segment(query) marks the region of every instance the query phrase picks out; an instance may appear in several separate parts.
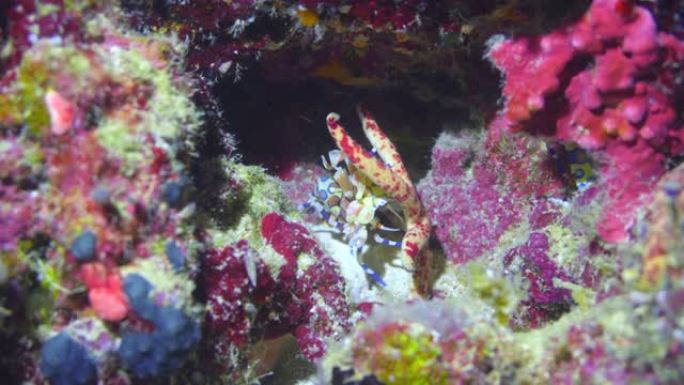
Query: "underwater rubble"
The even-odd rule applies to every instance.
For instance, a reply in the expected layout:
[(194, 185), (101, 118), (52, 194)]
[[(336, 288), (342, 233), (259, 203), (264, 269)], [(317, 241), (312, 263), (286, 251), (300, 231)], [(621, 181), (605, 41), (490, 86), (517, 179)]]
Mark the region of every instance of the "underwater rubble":
[(542, 0), (482, 1), (166, 0), (162, 1), (10, 0), (0, 5), (0, 378), (6, 384), (407, 385), (488, 384), (680, 384), (684, 375), (684, 8), (678, 2), (614, 0), (570, 1), (551, 6)]

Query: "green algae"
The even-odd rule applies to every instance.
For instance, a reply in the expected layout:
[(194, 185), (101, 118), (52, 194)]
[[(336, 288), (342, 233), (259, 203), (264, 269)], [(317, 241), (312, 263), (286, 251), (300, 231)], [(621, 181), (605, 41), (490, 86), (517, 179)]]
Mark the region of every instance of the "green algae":
[(434, 340), (434, 336), (420, 325), (416, 324), (410, 324), (407, 330), (398, 330), (383, 336), (381, 350), (373, 352), (372, 357), (366, 357), (370, 362), (370, 368), (380, 381), (388, 385), (446, 385), (448, 381), (448, 371), (441, 361), (441, 348)]
[(90, 68), (90, 63), (87, 57), (73, 47), (56, 45), (44, 41), (37, 43), (36, 48), (26, 54), (17, 69), (17, 79), (5, 105), (0, 111), (0, 118), (19, 116), (26, 126), (30, 137), (40, 137), (42, 133), (50, 124), (50, 117), (44, 99), (48, 90), (58, 86), (57, 82), (60, 76), (67, 76), (72, 80), (71, 85), (75, 91), (82, 90), (89, 86), (89, 82), (85, 78)]
[(228, 207), (227, 212), (239, 219), (228, 228), (209, 227), (208, 232), (212, 239), (214, 247), (219, 248), (230, 246), (241, 240), (247, 240), (250, 246), (257, 250), (260, 259), (264, 261), (273, 275), (277, 277), (281, 268), (286, 262), (283, 256), (278, 253), (269, 245), (265, 243), (261, 233), (261, 221), (263, 216), (271, 212), (276, 212), (288, 215), (295, 213), (290, 203), (283, 193), (278, 179), (267, 174), (263, 168), (258, 166), (248, 166), (231, 160), (225, 162), (224, 167), (231, 180), (239, 186), (234, 190), (227, 191), (223, 196), (224, 204)]
[(507, 325), (514, 310), (519, 300), (519, 296), (511, 283), (504, 277), (493, 270), (486, 268), (482, 263), (472, 262), (465, 266), (469, 279), (470, 289), (473, 294), (494, 310), (494, 318), (502, 325)]
[(579, 244), (584, 238), (578, 236), (569, 228), (558, 223), (552, 223), (545, 228), (544, 230), (548, 238), (549, 246), (549, 250), (548, 254), (550, 258), (554, 260), (557, 265), (564, 268), (568, 268), (577, 258), (579, 250)]
[(44, 100), (45, 93), (47, 92), (48, 80), (48, 71), (42, 63), (38, 62), (33, 62), (25, 59), (17, 71), (18, 89), (18, 93), (14, 102), (15, 108), (20, 109), (22, 118), (27, 127), (29, 134), (35, 137), (40, 136), (41, 132), (49, 125), (50, 121), (49, 115)]
[(144, 144), (132, 131), (133, 128), (125, 122), (115, 119), (103, 118), (94, 133), (94, 134), (100, 144), (123, 160), (124, 164), (124, 172), (128, 175), (134, 171), (137, 165), (144, 161), (146, 155), (143, 149), (145, 148)]
[[(161, 61), (155, 64), (140, 51), (147, 49), (164, 49), (151, 45), (142, 44), (125, 49), (120, 47), (98, 48), (96, 50), (109, 76), (123, 85), (132, 80), (141, 85), (149, 85), (151, 90), (146, 101), (146, 106), (126, 115), (109, 116), (104, 118), (95, 133), (101, 144), (106, 147), (123, 160), (126, 168), (130, 169), (144, 158), (151, 156), (148, 135), (150, 135), (156, 146), (169, 147), (172, 141), (197, 129), (200, 123), (199, 113), (189, 97), (191, 89), (184, 85), (183, 79), (174, 77), (175, 63)], [(172, 45), (158, 37), (165, 44)]]
[(63, 3), (67, 11), (74, 12), (82, 12), (89, 8), (98, 3), (97, 0), (64, 0)]
[(596, 303), (596, 292), (586, 287), (569, 282), (554, 278), (553, 282), (555, 287), (568, 289), (574, 302), (581, 308), (585, 310), (592, 306)]
[[(262, 217), (270, 212), (275, 212), (289, 214), (292, 210), (289, 202), (282, 192), (280, 186), (280, 182), (274, 177), (268, 175), (262, 167), (244, 165), (230, 160), (226, 165), (226, 173), (231, 176), (232, 180), (239, 185), (238, 192), (230, 191), (226, 194), (240, 194), (241, 215), (239, 221), (228, 229), (211, 231), (216, 246), (221, 247), (234, 243), (242, 239), (248, 240), (252, 247), (258, 248), (264, 245), (263, 238), (260, 232)], [(224, 198), (229, 201), (229, 195)]]
[[(178, 79), (174, 79), (173, 73), (175, 68), (174, 63), (165, 63), (160, 69), (160, 63), (154, 63), (139, 51), (147, 48), (156, 49), (153, 47), (145, 46), (141, 43), (141, 50), (116, 48), (107, 50), (101, 49), (97, 50), (109, 73), (116, 79), (132, 79), (142, 84), (150, 84), (153, 88), (153, 92), (147, 102), (148, 106), (142, 115), (141, 127), (163, 138), (173, 138), (186, 131), (196, 128), (199, 124), (199, 115), (189, 96), (192, 90), (184, 85)], [(168, 41), (166, 50), (171, 49), (172, 42)], [(164, 52), (165, 48), (157, 48)], [(161, 41), (162, 36), (157, 36)]]

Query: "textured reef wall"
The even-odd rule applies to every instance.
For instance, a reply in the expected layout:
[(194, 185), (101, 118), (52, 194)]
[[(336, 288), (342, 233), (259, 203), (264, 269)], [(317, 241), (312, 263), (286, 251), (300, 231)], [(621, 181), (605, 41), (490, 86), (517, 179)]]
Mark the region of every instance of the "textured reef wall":
[[(322, 385), (509, 384), (679, 384), (684, 371), (683, 188), (684, 8), (675, 2), (581, 1), (551, 6), (545, 1), (125, 1), (117, 2), (12, 0), (0, 6), (0, 378), (10, 384), (317, 384)], [(249, 130), (270, 138), (293, 138), (291, 125), (258, 126), (263, 117), (230, 116), (226, 88), (245, 86), (243, 96), (287, 105), (290, 100), (266, 98), (270, 85), (301, 81), (332, 94), (348, 93), (346, 101), (362, 95), (383, 95), (390, 106), (396, 89), (406, 89), (430, 127), (402, 128), (402, 115), (378, 114), (377, 121), (360, 108), (361, 128), (373, 147), (366, 152), (355, 127), (345, 130), (353, 106), (310, 106), (310, 111), (345, 111), (342, 115), (317, 116), (314, 125), (329, 148), (308, 148), (294, 141), (274, 145), (291, 148), (282, 159), (265, 142), (247, 143)], [(254, 159), (272, 159), (273, 169), (245, 163), (240, 153), (249, 147)], [(420, 153), (421, 139), (440, 132), (429, 154)], [(281, 109), (288, 121), (309, 121), (299, 110)], [(255, 76), (264, 81), (259, 91), (249, 89)], [(429, 170), (420, 169), (423, 155), (430, 157)], [(322, 167), (309, 161), (324, 154)]]

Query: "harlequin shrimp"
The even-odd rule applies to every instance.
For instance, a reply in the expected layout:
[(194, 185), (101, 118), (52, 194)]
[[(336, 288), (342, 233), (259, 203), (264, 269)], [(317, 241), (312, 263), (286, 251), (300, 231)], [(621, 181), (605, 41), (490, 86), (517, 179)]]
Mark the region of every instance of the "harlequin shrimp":
[[(401, 217), (394, 209), (388, 200), (381, 197), (381, 192), (361, 176), (354, 173), (354, 167), (350, 166), (340, 150), (333, 150), (328, 153), (328, 158), (322, 156), (322, 163), (325, 169), (331, 172), (331, 176), (326, 175), (319, 177), (315, 186), (312, 190), (309, 200), (300, 206), (301, 210), (310, 213), (317, 213), (324, 222), (335, 232), (342, 235), (349, 247), (351, 255), (357, 258), (368, 240), (369, 231), (374, 232), (373, 240), (379, 244), (394, 247), (401, 247), (401, 242), (388, 239), (380, 235), (378, 231), (396, 232), (400, 229), (383, 225), (380, 219), (380, 213), (386, 217), (391, 215), (401, 221)], [(380, 276), (363, 262), (361, 265), (367, 275), (382, 287), (388, 286)]]

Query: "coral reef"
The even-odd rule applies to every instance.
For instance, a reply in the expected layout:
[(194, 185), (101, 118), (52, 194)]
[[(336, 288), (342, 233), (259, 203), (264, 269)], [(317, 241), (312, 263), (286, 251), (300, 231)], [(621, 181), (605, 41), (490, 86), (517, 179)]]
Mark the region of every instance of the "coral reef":
[[(681, 122), (676, 105), (681, 96), (680, 58), (682, 42), (666, 32), (658, 32), (649, 11), (631, 2), (595, 0), (584, 16), (544, 35), (494, 39), (488, 55), (504, 73), (504, 109), (488, 125), (486, 132), (461, 129), (456, 133), (442, 133), (432, 152), (432, 169), (417, 187), (447, 258), (453, 262), (435, 284), (436, 295), (445, 301), (416, 302), (398, 307), (374, 306), (367, 319), (323, 361), (324, 384), (341, 370), (357, 381), (371, 374), (384, 383), (568, 383), (677, 383), (681, 371), (679, 329), (680, 228), (681, 166), (666, 173), (668, 167), (679, 163)], [(448, 355), (434, 339), (449, 339), (442, 326), (448, 321), (463, 341), (479, 341), (482, 356), (462, 346), (454, 350), (461, 361), (443, 365)], [(467, 326), (476, 324), (493, 333), (486, 336)], [(411, 307), (434, 306), (429, 312)], [(439, 311), (463, 313), (445, 315)]]
[[(168, 376), (184, 362), (190, 350), (200, 340), (198, 319), (203, 309), (192, 299), (192, 276), (197, 264), (197, 255), (180, 260), (175, 249), (172, 262), (165, 255), (164, 245), (172, 241), (178, 250), (194, 247), (192, 209), (183, 196), (184, 167), (182, 158), (193, 151), (188, 140), (199, 126), (199, 113), (188, 97), (191, 84), (174, 60), (181, 54), (180, 44), (172, 38), (160, 36), (143, 38), (126, 32), (94, 15), (87, 26), (79, 22), (91, 7), (84, 5), (41, 4), (36, 8), (28, 2), (11, 10), (28, 14), (37, 11), (56, 26), (39, 24), (46, 29), (32, 35), (30, 44), (20, 38), (23, 18), (13, 21), (13, 52), (2, 63), (10, 68), (3, 76), (0, 147), (2, 154), (0, 223), (4, 226), (0, 256), (7, 273), (4, 282), (14, 287), (18, 296), (33, 303), (28, 307), (6, 302), (8, 312), (3, 318), (3, 339), (24, 335), (34, 342), (20, 341), (3, 354), (23, 356), (40, 350), (42, 358), (34, 357), (43, 374), (29, 369), (35, 364), (15, 367), (6, 380), (43, 383), (42, 376), (54, 383), (90, 383), (97, 379), (127, 381), (129, 377)], [(144, 315), (126, 292), (126, 279), (140, 273), (154, 283), (154, 294), (161, 300), (157, 316)], [(149, 335), (173, 345), (177, 329), (195, 324), (192, 336), (179, 336), (178, 347), (157, 343), (154, 364), (131, 354), (129, 348), (150, 337), (135, 326), (139, 321), (155, 330)], [(112, 370), (118, 357), (122, 357), (130, 373)], [(61, 39), (41, 39), (59, 32)], [(175, 184), (178, 191), (170, 195), (168, 186)], [(161, 365), (162, 370), (152, 369), (144, 365)], [(79, 36), (77, 41), (68, 38), (72, 33)]]
[(544, 328), (528, 332), (515, 332), (492, 319), (481, 306), (473, 306), (479, 299), (468, 295), (447, 301), (416, 302), (398, 307), (376, 307), (371, 314), (322, 364), (321, 371), (327, 374), (321, 384), (334, 379), (341, 369), (358, 382), (371, 376), (386, 384), (403, 384), (426, 383), (434, 384), (499, 383), (503, 382), (536, 384), (557, 383), (624, 383), (646, 381), (650, 383), (677, 384), (681, 367), (678, 356), (681, 343), (672, 337), (682, 325), (676, 320), (681, 311), (678, 289), (670, 289), (657, 296), (636, 291), (602, 301), (590, 309), (577, 308), (557, 322)]
[[(618, 0), (569, 1), (562, 5), (536, 0), (496, 1), (170, 1), (106, 3), (88, 0), (12, 0), (0, 4), (0, 377), (6, 384), (156, 384), (261, 385), (572, 384), (681, 383), (684, 313), (682, 274), (684, 187), (682, 108), (684, 97), (682, 6), (673, 3)], [(362, 108), (359, 126), (342, 124), (333, 109), (346, 116), (356, 102), (373, 106), (387, 132)], [(338, 147), (314, 167), (321, 150), (334, 143)], [(351, 139), (362, 131), (374, 151)], [(500, 93), (496, 91), (497, 68), (503, 77)], [(293, 89), (308, 96), (288, 98)]]
[(344, 352), (338, 352), (334, 361), (323, 363), (351, 367), (354, 374), (372, 376), (384, 384), (440, 384), (483, 383), (491, 371), (491, 365), (502, 360), (499, 352), (490, 345), (496, 339), (501, 348), (507, 344), (505, 335), (497, 327), (483, 328), (471, 319), (454, 304), (444, 300), (418, 301), (400, 306), (384, 306), (376, 307), (368, 318), (348, 338), (342, 348)]
[[(575, 164), (568, 159), (554, 159), (551, 154), (554, 144), (536, 138), (510, 134), (490, 127), (485, 136), (476, 132), (464, 132), (457, 135), (443, 134), (438, 140), (433, 151), (432, 170), (417, 186), (431, 220), (435, 224), (435, 233), (452, 263), (461, 264), (471, 261), (484, 261), (497, 270), (505, 269), (511, 275), (520, 274), (527, 284), (528, 298), (520, 303), (520, 312), (515, 318), (516, 323), (529, 326), (537, 326), (547, 320), (556, 318), (569, 309), (572, 303), (571, 294), (567, 287), (559, 286), (559, 281), (596, 289), (599, 280), (615, 276), (616, 272), (598, 273), (603, 251), (595, 245), (596, 204), (591, 198), (595, 192), (591, 186), (578, 190), (576, 178), (566, 172)], [(566, 166), (558, 168), (559, 162)]]

